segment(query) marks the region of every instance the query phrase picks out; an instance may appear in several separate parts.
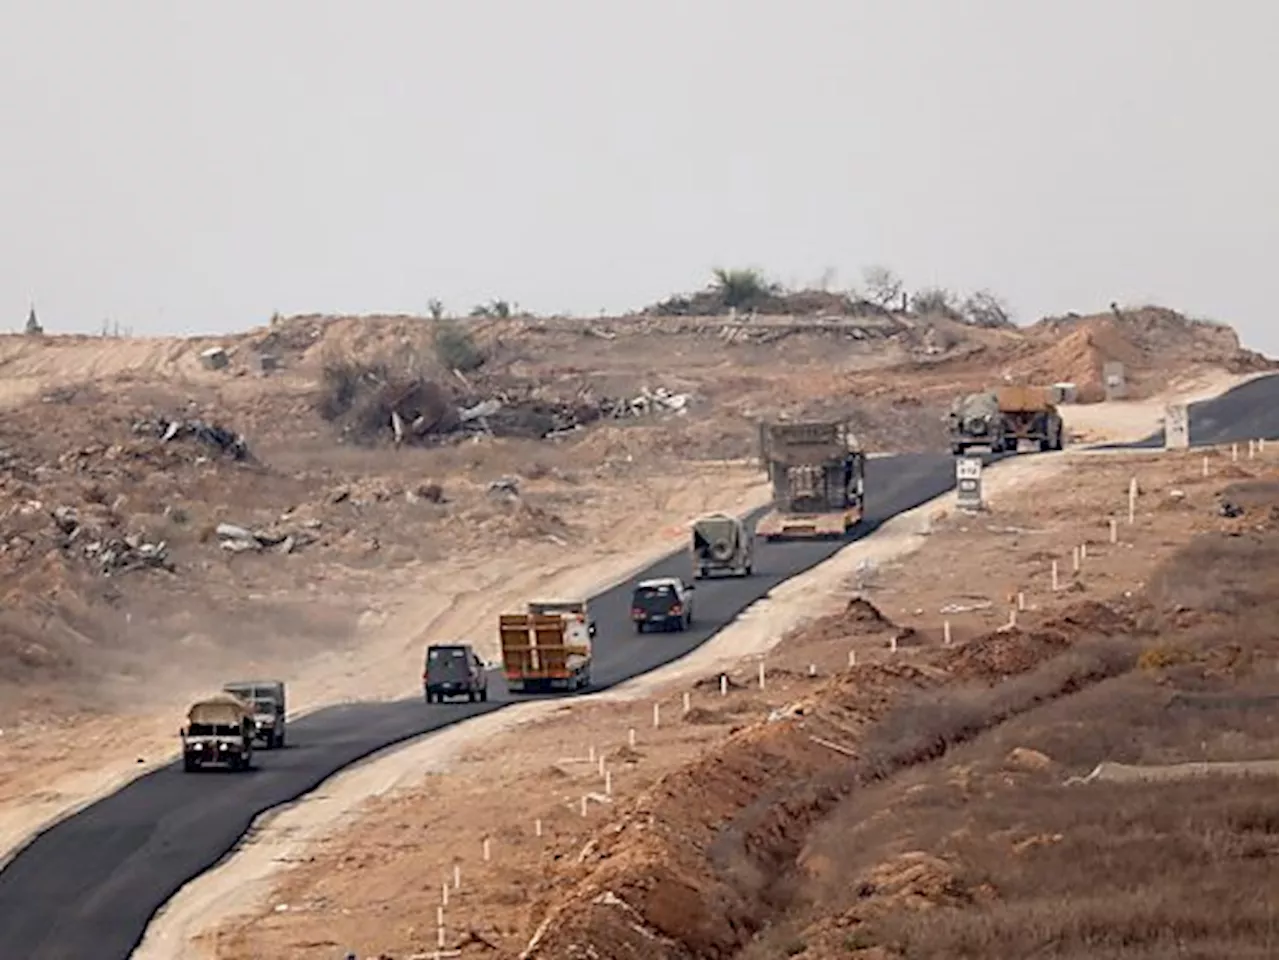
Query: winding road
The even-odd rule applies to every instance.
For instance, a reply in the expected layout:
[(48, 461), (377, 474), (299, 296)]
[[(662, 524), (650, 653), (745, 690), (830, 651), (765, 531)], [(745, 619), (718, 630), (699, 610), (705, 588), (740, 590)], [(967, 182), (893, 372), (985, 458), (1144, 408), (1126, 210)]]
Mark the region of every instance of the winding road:
[[(507, 695), (501, 677), (493, 677), (489, 703), (428, 705), (420, 700), (335, 706), (309, 715), (290, 725), (290, 748), (258, 754), (258, 769), (245, 774), (189, 776), (177, 762), (147, 775), (42, 832), (0, 871), (0, 956), (17, 960), (124, 960), (134, 951), (153, 916), (181, 887), (228, 855), (259, 814), (306, 794), (340, 769), (387, 747), (529, 698)], [(741, 580), (712, 580), (699, 582), (695, 624), (687, 633), (635, 636), (628, 619), (630, 584), (618, 585), (591, 600), (599, 631), (595, 642), (594, 691), (605, 689), (687, 655), (779, 584), (821, 563), (848, 543), (758, 544), (755, 576)], [(948, 491), (954, 484), (953, 460), (945, 454), (912, 454), (867, 461), (867, 517), (857, 536), (864, 536), (889, 519)], [(1217, 398), (1190, 406), (1191, 434), (1194, 445), (1277, 438), (1277, 377), (1270, 375), (1242, 385)], [(685, 575), (688, 560), (683, 552), (658, 561), (639, 576)], [(1133, 446), (1159, 446), (1159, 433)]]

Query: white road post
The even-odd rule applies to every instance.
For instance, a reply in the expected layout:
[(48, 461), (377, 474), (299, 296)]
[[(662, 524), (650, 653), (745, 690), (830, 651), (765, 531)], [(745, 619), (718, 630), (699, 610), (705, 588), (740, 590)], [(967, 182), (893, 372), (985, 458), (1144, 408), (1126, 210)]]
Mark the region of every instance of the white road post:
[(1083, 542), (1080, 546), (1080, 556), (1082, 562), (1088, 558), (1087, 542)]
[(897, 653), (897, 638), (896, 634), (890, 636), (889, 641), (889, 648), (891, 653)]
[(1233, 443), (1231, 447), (1231, 452), (1232, 462), (1238, 462), (1238, 444)]
[(588, 757), (587, 755), (588, 762), (595, 762), (596, 758), (596, 752), (594, 744), (589, 744), (588, 753)]
[(453, 866), (453, 888), (456, 890), (460, 889), (460, 864), (456, 863)]
[(765, 687), (765, 664), (762, 658), (758, 665), (758, 685), (762, 691)]
[(628, 744), (631, 749), (635, 749), (637, 740), (635, 728), (628, 728)]
[(687, 714), (691, 709), (691, 695), (689, 691), (685, 691), (683, 694), (682, 703), (683, 713)]
[(944, 620), (943, 627), (943, 644), (945, 647), (949, 647), (952, 641), (951, 626), (949, 620)]
[(445, 880), (442, 884), (442, 895), (441, 904), (447, 906), (449, 899), (449, 883)]
[(1020, 612), (1026, 610), (1025, 593), (1019, 590), (1016, 597), (1017, 605), (1017, 610)]
[(606, 796), (612, 796), (612, 776), (611, 771), (606, 770), (604, 776), (604, 788)]
[(489, 836), (482, 839), (482, 858), (484, 862), (489, 862), (491, 858), (491, 842)]
[(652, 710), (652, 724), (655, 729), (660, 727), (660, 705), (658, 702), (654, 702)]
[(1128, 494), (1128, 521), (1129, 525), (1134, 525), (1136, 514), (1136, 506), (1138, 495), (1138, 482), (1136, 477), (1131, 477)]
[(588, 813), (588, 798), (585, 794), (580, 797), (580, 815), (585, 818)]
[(1202, 456), (1202, 477), (1209, 477), (1209, 460), (1207, 456)]
[(597, 771), (600, 776), (604, 775), (606, 767), (606, 759), (604, 754), (602, 753), (599, 758), (597, 766)]
[(1056, 560), (1051, 561), (1051, 590), (1056, 593), (1059, 589), (1059, 572), (1057, 559)]
[(1080, 549), (1079, 546), (1074, 546), (1072, 550), (1072, 563), (1073, 573), (1078, 573), (1080, 569), (1081, 563)]
[(1117, 521), (1112, 517), (1109, 521), (1109, 535), (1110, 543), (1114, 544), (1118, 543), (1118, 526)]
[(720, 695), (723, 697), (727, 696), (728, 690), (728, 681), (727, 674), (721, 673), (719, 680), (719, 685)]
[(816, 664), (810, 663), (808, 666), (808, 677), (816, 677), (817, 671)]
[(543, 834), (543, 824), (541, 818), (535, 818), (534, 827), (535, 836), (540, 838)]
[(856, 667), (857, 663), (856, 650), (851, 648), (848, 652), (847, 663), (850, 668)]

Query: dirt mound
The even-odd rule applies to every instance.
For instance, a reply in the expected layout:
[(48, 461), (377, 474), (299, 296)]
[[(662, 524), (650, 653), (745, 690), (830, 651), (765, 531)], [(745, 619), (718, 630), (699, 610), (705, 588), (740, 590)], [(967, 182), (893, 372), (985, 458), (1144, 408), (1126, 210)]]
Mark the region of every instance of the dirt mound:
[(1077, 385), (1078, 399), (1086, 402), (1104, 400), (1104, 367), (1107, 362), (1123, 362), (1127, 371), (1144, 366), (1147, 357), (1108, 317), (1090, 321), (1071, 332), (1046, 349), (1013, 364), (1010, 369), (1014, 377), (1036, 383), (1072, 382)]
[(1065, 633), (1055, 630), (1024, 630), (1016, 628), (989, 633), (975, 638), (950, 652), (944, 663), (945, 668), (955, 676), (995, 684), (1025, 670), (1070, 646), (1070, 641)]

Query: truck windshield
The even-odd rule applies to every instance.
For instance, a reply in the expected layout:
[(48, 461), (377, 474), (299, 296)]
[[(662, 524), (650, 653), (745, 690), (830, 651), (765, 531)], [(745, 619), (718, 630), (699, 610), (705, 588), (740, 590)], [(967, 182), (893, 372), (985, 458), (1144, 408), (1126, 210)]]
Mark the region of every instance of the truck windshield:
[(239, 736), (241, 732), (239, 727), (234, 725), (218, 724), (192, 723), (189, 728), (189, 735), (194, 736)]

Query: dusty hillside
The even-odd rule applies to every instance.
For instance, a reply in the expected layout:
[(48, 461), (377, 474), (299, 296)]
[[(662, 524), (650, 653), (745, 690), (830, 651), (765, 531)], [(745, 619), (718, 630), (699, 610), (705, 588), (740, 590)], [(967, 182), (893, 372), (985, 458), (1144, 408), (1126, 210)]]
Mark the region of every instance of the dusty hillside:
[[(396, 959), (431, 951), (442, 890), (459, 862), (462, 882), (445, 897), (446, 942), (467, 957), (811, 957), (1164, 956), (1172, 935), (1196, 955), (1262, 956), (1275, 949), (1275, 774), (1231, 787), (1178, 782), (1180, 768), (1136, 771), (1127, 765), (1275, 760), (1275, 463), (1215, 451), (1205, 477), (1200, 455), (1094, 458), (1069, 490), (1047, 462), (1022, 461), (985, 520), (933, 513), (927, 538), (911, 532), (911, 554), (806, 575), (793, 612), (835, 610), (790, 632), (765, 658), (691, 666), (677, 679), (611, 701), (577, 701), (495, 736), (489, 732), (446, 746), (423, 742), (361, 782), (409, 784), (367, 801), (361, 816), (333, 820), (326, 805), (361, 785), (331, 784), (322, 803), (260, 836), (256, 859), (278, 863), (248, 916), (210, 920), (220, 898), (249, 879), (231, 867), (181, 910), (193, 955), (239, 960), (266, 955), (309, 960), (347, 949)], [(1137, 475), (1141, 492), (1135, 526), (1122, 523), (1112, 545), (1105, 517), (1123, 513), (1129, 478)], [(1088, 543), (1088, 559), (1074, 572), (1070, 548)], [(1010, 609), (1024, 590), (1027, 608), (1009, 630)]]
[[(139, 696), (172, 669), (192, 678), (230, 647), (269, 663), (275, 655), (308, 656), (351, 642), (358, 620), (381, 607), (377, 600), (461, 555), (523, 544), (569, 543), (647, 501), (651, 510), (680, 482), (680, 463), (747, 459), (754, 453), (754, 420), (775, 413), (849, 416), (869, 449), (942, 449), (942, 412), (953, 394), (1007, 370), (1038, 380), (1093, 377), (1104, 359), (1124, 359), (1138, 394), (1210, 368), (1253, 369), (1263, 361), (1240, 351), (1230, 329), (1191, 323), (1168, 311), (1145, 310), (1119, 317), (1049, 321), (1025, 330), (976, 328), (951, 317), (876, 310), (835, 310), (819, 297), (809, 316), (640, 316), (592, 319), (480, 317), (453, 322), (404, 317), (294, 317), (240, 335), (192, 340), (40, 336), (0, 336), (0, 591), (7, 601), (0, 623), (0, 682), (41, 703), (46, 683), (98, 700)], [(226, 365), (211, 369), (200, 354), (224, 348)]]

